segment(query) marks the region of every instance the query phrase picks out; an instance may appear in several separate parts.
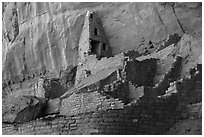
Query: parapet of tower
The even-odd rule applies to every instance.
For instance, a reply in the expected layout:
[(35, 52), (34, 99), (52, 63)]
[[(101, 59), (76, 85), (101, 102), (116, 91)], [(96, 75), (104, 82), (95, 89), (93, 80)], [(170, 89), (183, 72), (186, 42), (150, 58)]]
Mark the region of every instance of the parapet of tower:
[(80, 39), (79, 44), (79, 62), (83, 61), (86, 57), (92, 55), (96, 55), (96, 58), (100, 59), (103, 57), (110, 57), (112, 54), (111, 48), (108, 40), (105, 34), (102, 23), (101, 24), (100, 18), (97, 17), (96, 13), (87, 11), (87, 14), (86, 14), (83, 28)]

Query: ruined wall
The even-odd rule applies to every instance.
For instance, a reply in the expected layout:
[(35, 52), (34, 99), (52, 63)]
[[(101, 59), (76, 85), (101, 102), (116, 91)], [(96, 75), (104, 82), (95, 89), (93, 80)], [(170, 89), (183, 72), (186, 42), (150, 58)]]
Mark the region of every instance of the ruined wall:
[[(94, 12), (87, 11), (85, 18), (84, 24), (80, 39), (79, 44), (79, 55), (77, 71), (76, 78), (76, 84), (80, 83), (82, 80), (92, 74), (93, 74), (92, 70), (91, 70), (94, 65), (92, 61), (97, 62), (98, 62), (98, 59), (100, 59), (104, 57), (109, 57), (112, 55), (112, 51), (108, 40), (104, 31), (103, 26), (100, 20)], [(89, 68), (87, 68), (87, 65), (93, 65)]]
[[(80, 113), (85, 113), (93, 111), (103, 110), (112, 109), (117, 109), (121, 108), (122, 109), (124, 104), (128, 104), (126, 103), (130, 101), (128, 97), (129, 93), (128, 84), (126, 80), (125, 82), (125, 77), (121, 75), (121, 70), (116, 70), (102, 79), (98, 79), (98, 82), (95, 78), (95, 82), (90, 84), (91, 83), (84, 85), (84, 86), (77, 89), (71, 94), (70, 95), (68, 94), (60, 97), (61, 101), (62, 99), (60, 110), (60, 114), (63, 115), (74, 115)], [(96, 79), (96, 74), (95, 77)]]
[[(55, 134), (59, 135), (64, 134), (72, 134), (76, 135), (85, 134), (125, 134), (164, 134), (168, 129), (174, 125), (177, 120), (184, 118), (180, 113), (186, 104), (191, 103), (196, 103), (201, 101), (202, 87), (201, 83), (202, 77), (201, 65), (198, 65), (197, 72), (192, 73), (192, 77), (176, 82), (175, 90), (171, 85), (163, 96), (156, 97), (152, 97), (145, 94), (139, 100), (136, 104), (134, 103), (126, 105), (120, 103), (121, 107), (116, 108), (113, 106), (117, 106), (117, 103), (113, 103), (112, 109), (110, 103), (108, 108), (104, 106), (104, 109), (94, 109), (94, 111), (90, 110), (87, 114), (87, 111), (76, 115), (72, 115), (73, 113), (68, 116), (53, 115), (45, 117), (22, 124), (9, 124), (3, 123), (2, 127), (3, 135), (8, 134), (17, 134), (21, 135), (23, 134), (27, 135), (32, 134), (42, 135), (47, 134)], [(84, 98), (86, 103), (93, 100), (90, 100), (91, 95), (93, 99), (97, 98), (92, 96), (95, 92), (85, 93), (81, 92), (85, 95)], [(75, 97), (71, 99), (74, 102), (78, 101), (80, 97), (79, 98), (74, 95)], [(105, 100), (101, 101), (108, 103), (108, 99), (101, 97)], [(111, 102), (115, 99), (110, 99), (109, 102)], [(83, 110), (88, 110), (87, 108)], [(89, 107), (91, 106), (85, 105)]]
[(132, 82), (132, 85), (133, 83), (135, 87), (140, 86), (153, 86), (153, 81), (157, 68), (157, 59), (149, 59), (141, 61), (135, 60), (127, 62), (126, 66), (125, 67), (125, 71), (127, 74), (127, 80)]
[(177, 87), (176, 87), (179, 92), (180, 96), (181, 96), (180, 101), (184, 103), (191, 104), (202, 102), (202, 65), (200, 64), (197, 65), (197, 70), (191, 74), (192, 75), (188, 78), (185, 78), (179, 81), (178, 82)]
[[(81, 61), (81, 66), (84, 61), (85, 61), (85, 57), (88, 56), (88, 53), (90, 49), (90, 34), (89, 30), (90, 28), (89, 17), (89, 13), (87, 12), (84, 18), (84, 22), (82, 30), (79, 41), (78, 54), (79, 58), (78, 56), (78, 65)], [(80, 66), (79, 64), (78, 66)]]
[(109, 109), (105, 111), (98, 111), (86, 113), (75, 115), (68, 117), (63, 116), (51, 118), (43, 118), (33, 121), (29, 123), (14, 125), (3, 125), (3, 134), (26, 134), (24, 135), (33, 134), (41, 135), (46, 134), (78, 134), (76, 135), (85, 134), (161, 134), (172, 125), (175, 121), (176, 112), (175, 110), (175, 106), (177, 102), (175, 96), (173, 96), (168, 99), (162, 100), (164, 99), (157, 99), (152, 102), (144, 99), (139, 106), (127, 106), (123, 109)]
[[(49, 104), (55, 103), (56, 106), (62, 102), (61, 110), (54, 111), (55, 115), (51, 115), (57, 120), (43, 118), (22, 124), (13, 124), (3, 123), (3, 134), (163, 134), (168, 128), (172, 126), (179, 117), (177, 114), (185, 104), (201, 102), (202, 86), (201, 77), (197, 78), (192, 77), (186, 79), (176, 84), (178, 92), (173, 90), (173, 94), (169, 90), (170, 82), (176, 81), (181, 76), (189, 76), (190, 68), (194, 67), (197, 63), (201, 61), (201, 14), (202, 3), (90, 3), (3, 3), (3, 74), (3, 105), (9, 105), (8, 101), (17, 98), (22, 95), (36, 95), (36, 91), (40, 88), (38, 84), (40, 76), (62, 78), (60, 85), (66, 86), (60, 94), (55, 94), (57, 88), (54, 88), (52, 98), (58, 97), (68, 90), (63, 96), (54, 100), (49, 100), (46, 106), (47, 112), (44, 114), (53, 114), (48, 108)], [(136, 49), (137, 52), (131, 52), (126, 56), (126, 53), (110, 58), (104, 58), (97, 62), (97, 59), (90, 61), (86, 67), (92, 73), (78, 85), (72, 89), (75, 79), (76, 71), (67, 71), (71, 66), (76, 69), (78, 62), (78, 46), (84, 20), (85, 14), (87, 10), (91, 11), (95, 10), (97, 14), (101, 18), (103, 26), (112, 47), (114, 55), (128, 49)], [(117, 81), (115, 75), (124, 75), (116, 72), (119, 68), (124, 65), (124, 60), (129, 59), (133, 59), (137, 58), (138, 62), (153, 58), (160, 60), (151, 64), (153, 66), (144, 68), (155, 73), (156, 78), (147, 79), (150, 74), (149, 72), (147, 77), (139, 66), (138, 73), (135, 74), (136, 78), (131, 79), (131, 74), (129, 75), (130, 81), (125, 81), (123, 78)], [(181, 34), (188, 33), (193, 35), (183, 35), (180, 42), (177, 45), (178, 39), (172, 44), (171, 39), (162, 45), (159, 44), (167, 34), (171, 34), (176, 33)], [(136, 94), (131, 98), (129, 92), (136, 92), (141, 88), (140, 94)], [(145, 76), (142, 82), (139, 81), (138, 76)], [(128, 104), (133, 98), (136, 104), (132, 103)], [(67, 115), (58, 117), (59, 113)], [(161, 52), (153, 53), (158, 50), (162, 50)], [(135, 88), (138, 82), (140, 87)], [(143, 56), (136, 58), (142, 54), (148, 56)], [(79, 118), (82, 122), (76, 122)], [(182, 57), (176, 58), (178, 54)], [(66, 108), (74, 109), (71, 111)]]
[[(99, 45), (95, 45), (91, 43), (91, 49), (92, 47), (92, 49), (97, 48), (95, 49), (99, 51), (98, 52), (97, 57), (100, 58), (104, 57), (108, 57), (112, 56), (112, 50), (108, 39), (105, 33), (102, 22), (101, 23), (100, 17), (99, 19), (95, 13), (90, 13), (90, 18), (89, 16), (90, 20), (90, 27), (89, 29), (91, 42), (93, 41), (91, 40), (94, 40), (100, 43)], [(96, 46), (98, 47), (94, 47), (95, 46)]]
[(112, 109), (122, 109), (124, 104), (121, 100), (107, 97), (102, 95), (96, 91), (88, 93), (84, 93), (74, 94), (67, 98), (62, 100), (62, 101), (60, 109), (60, 114), (63, 115), (68, 115), (66, 116), (75, 115), (81, 113), (86, 113), (94, 111)]
[[(74, 84), (78, 84), (83, 81), (83, 80), (91, 75), (94, 75), (104, 70), (108, 70), (114, 68), (122, 68), (124, 64), (124, 54), (122, 53), (120, 54), (119, 54), (113, 57), (107, 58), (105, 57), (100, 60), (99, 60), (95, 57), (91, 57), (93, 56), (87, 57), (87, 58), (86, 62), (81, 66), (80, 67), (80, 63), (77, 69), (76, 79), (76, 83)], [(86, 73), (89, 72), (89, 74)], [(102, 74), (101, 77), (103, 77)]]

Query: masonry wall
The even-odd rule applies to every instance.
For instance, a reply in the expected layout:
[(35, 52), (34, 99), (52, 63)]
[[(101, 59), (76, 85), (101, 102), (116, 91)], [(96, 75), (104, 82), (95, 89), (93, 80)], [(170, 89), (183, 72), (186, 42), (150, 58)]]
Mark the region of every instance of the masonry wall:
[(58, 134), (56, 135), (65, 134), (116, 134), (162, 134), (171, 127), (179, 120), (181, 116), (179, 115), (183, 105), (190, 103), (196, 103), (202, 101), (202, 72), (197, 73), (190, 78), (187, 78), (181, 81), (176, 84), (177, 93), (173, 93), (169, 96), (164, 96), (153, 98), (148, 96), (144, 96), (140, 98), (137, 104), (132, 104), (124, 105), (120, 108), (111, 108), (109, 107), (104, 110), (99, 110), (89, 111), (88, 113), (84, 112), (79, 114), (67, 116), (54, 115), (45, 117), (22, 124), (9, 124), (3, 123), (2, 128), (2, 135), (10, 134), (8, 135), (27, 134), (25, 135), (34, 134), (40, 135), (49, 134)]
[(107, 58), (102, 58), (101, 60), (97, 60), (94, 56), (88, 56), (86, 62), (82, 65), (84, 66), (80, 66), (80, 65), (77, 67), (76, 84), (80, 83), (82, 81), (87, 77), (86, 72), (87, 70), (90, 71), (91, 75), (97, 74), (97, 73), (101, 71), (106, 70), (113, 68), (122, 68), (124, 63), (124, 57), (123, 53), (120, 54), (113, 57)]
[(155, 59), (149, 59), (141, 61), (136, 60), (130, 61), (126, 64), (125, 68), (127, 75), (127, 80), (132, 82), (132, 83), (135, 87), (140, 86), (152, 86), (154, 77), (156, 72), (157, 66), (157, 60)]
[(97, 91), (92, 91), (94, 92), (83, 93), (75, 94), (75, 93), (71, 95), (71, 96), (67, 98), (62, 100), (60, 111), (60, 114), (69, 116), (71, 115), (75, 115), (81, 113), (87, 113), (93, 111), (105, 110), (110, 109), (122, 109), (124, 105), (124, 102), (123, 102), (117, 98), (116, 99), (108, 97), (103, 95)]
[[(59, 116), (59, 115), (41, 118), (27, 123), (21, 124), (7, 124), (3, 123), (2, 128), (2, 134), (4, 135), (8, 134), (11, 135), (26, 134), (24, 135), (34, 134), (38, 135), (51, 134), (58, 134), (56, 135), (65, 134), (78, 134), (76, 135), (85, 134), (147, 134), (162, 134), (171, 127), (173, 126), (176, 121), (180, 119), (180, 115), (179, 104), (184, 104), (181, 102), (197, 102), (201, 101), (201, 99), (194, 98), (190, 101), (188, 98), (190, 94), (195, 93), (197, 95), (202, 94), (202, 88), (201, 83), (200, 85), (201, 80), (199, 76), (193, 76), (192, 80), (188, 79), (184, 79), (181, 83), (177, 85), (178, 93), (174, 93), (169, 96), (164, 96), (159, 98), (141, 97), (137, 104), (127, 105), (122, 108), (124, 109), (115, 109), (99, 110), (91, 111), (87, 113), (83, 113), (75, 115), (65, 116)], [(186, 84), (190, 86), (185, 87)]]
[[(106, 36), (105, 32), (103, 28), (103, 26), (101, 22), (100, 18), (97, 17), (95, 13), (90, 13), (89, 19), (90, 23), (90, 29), (89, 27), (90, 34), (90, 38), (93, 40), (95, 40), (101, 43), (101, 48), (99, 48), (100, 51), (99, 52), (100, 54), (96, 56), (106, 57), (110, 57), (112, 54), (112, 50), (110, 46), (110, 44)], [(106, 47), (104, 51), (102, 45), (105, 44), (105, 48)], [(90, 18), (93, 17), (93, 19)], [(94, 32), (97, 31), (97, 33)]]
[[(90, 62), (90, 63), (93, 67), (95, 65), (97, 61), (96, 56), (99, 60), (100, 59), (103, 57), (110, 57), (112, 54), (111, 48), (108, 40), (106, 37), (104, 30), (99, 18), (97, 17), (95, 13), (91, 13), (88, 11), (85, 17), (84, 25), (83, 28), (79, 42), (79, 50), (78, 48), (79, 54), (78, 67), (76, 77), (76, 84), (80, 83), (86, 76), (85, 70), (89, 70), (88, 71), (92, 68), (87, 68), (85, 64), (89, 64), (89, 60), (94, 60), (94, 62)], [(105, 50), (104, 51), (103, 46), (105, 46)]]
[(105, 111), (102, 110), (93, 112), (86, 113), (82, 113), (77, 115), (68, 116), (70, 117), (60, 116), (50, 117), (38, 119), (30, 122), (29, 123), (12, 125), (8, 124), (3, 124), (3, 134), (35, 134), (39, 135), (44, 134), (100, 134), (161, 134), (167, 129), (172, 126), (176, 119), (176, 113), (175, 109), (177, 104), (176, 96), (173, 95), (167, 99), (160, 98), (152, 100), (147, 99), (143, 98), (140, 103), (142, 105), (137, 105), (125, 106), (124, 109), (109, 109)]
[(191, 78), (186, 78), (181, 81), (178, 82), (176, 86), (177, 89), (179, 94), (179, 98), (180, 102), (182, 102), (184, 104), (192, 104), (202, 102), (202, 69), (201, 67), (197, 74), (191, 76)]

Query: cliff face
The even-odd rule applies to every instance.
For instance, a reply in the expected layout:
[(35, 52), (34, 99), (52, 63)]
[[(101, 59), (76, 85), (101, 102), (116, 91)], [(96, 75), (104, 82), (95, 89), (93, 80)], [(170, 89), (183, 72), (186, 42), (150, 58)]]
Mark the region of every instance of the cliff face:
[[(77, 61), (77, 50), (78, 42), (83, 23), (84, 18), (80, 15), (73, 14), (72, 18), (68, 15), (63, 14), (57, 15), (54, 14), (52, 8), (50, 8), (48, 3), (9, 3), (5, 8), (3, 20), (4, 26), (3, 26), (6, 37), (3, 39), (4, 47), (3, 49), (5, 53), (3, 64), (3, 75), (4, 79), (9, 79), (15, 82), (20, 80), (29, 76), (36, 75), (42, 73), (52, 73), (56, 75), (59, 74), (59, 70), (65, 69), (68, 66), (72, 65), (76, 65)], [(11, 4), (16, 12), (17, 10), (16, 17), (12, 15), (15, 13), (9, 13)], [(18, 25), (13, 27), (13, 24), (8, 21), (16, 19)], [(15, 30), (14, 27), (18, 27), (18, 32), (13, 32), (8, 30)], [(10, 19), (6, 18), (10, 17)]]
[(42, 74), (57, 76), (60, 74), (60, 70), (63, 70), (70, 66), (76, 66), (78, 57), (78, 45), (84, 21), (84, 17), (87, 10), (95, 11), (101, 20), (107, 36), (110, 42), (114, 55), (129, 49), (143, 50), (143, 45), (145, 45), (151, 41), (153, 44), (159, 42), (169, 34), (176, 33), (180, 34), (189, 33), (194, 35), (201, 36), (201, 11), (202, 7), (201, 3), (3, 3), (3, 28), (3, 76), (3, 82), (12, 84), (37, 75)]

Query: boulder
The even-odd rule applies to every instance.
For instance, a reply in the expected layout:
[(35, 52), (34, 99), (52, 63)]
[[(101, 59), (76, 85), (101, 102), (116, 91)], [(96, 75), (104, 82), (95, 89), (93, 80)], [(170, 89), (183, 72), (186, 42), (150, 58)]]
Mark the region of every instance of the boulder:
[(3, 113), (2, 118), (3, 116), (3, 122), (12, 123), (22, 123), (30, 121), (35, 119), (38, 117), (42, 116), (44, 108), (46, 104), (46, 100), (43, 98), (38, 98), (34, 96), (20, 96), (22, 97), (14, 98), (10, 101), (10, 103), (5, 106), (3, 106)]

